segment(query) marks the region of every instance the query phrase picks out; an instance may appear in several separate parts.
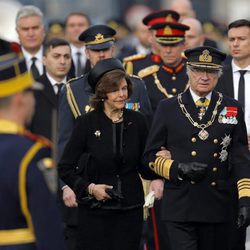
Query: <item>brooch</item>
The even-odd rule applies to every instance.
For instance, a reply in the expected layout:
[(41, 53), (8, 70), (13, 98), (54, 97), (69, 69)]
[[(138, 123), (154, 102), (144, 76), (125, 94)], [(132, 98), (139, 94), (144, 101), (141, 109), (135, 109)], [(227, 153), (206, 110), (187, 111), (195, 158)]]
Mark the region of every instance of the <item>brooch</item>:
[(232, 139), (230, 136), (231, 135), (225, 135), (224, 139), (223, 137), (222, 140), (221, 144), (222, 146), (222, 151), (221, 149), (219, 160), (220, 158), (221, 162), (226, 161), (228, 156), (227, 148), (230, 144)]
[(101, 131), (100, 130), (96, 130), (94, 134), (97, 138), (100, 138), (101, 134)]

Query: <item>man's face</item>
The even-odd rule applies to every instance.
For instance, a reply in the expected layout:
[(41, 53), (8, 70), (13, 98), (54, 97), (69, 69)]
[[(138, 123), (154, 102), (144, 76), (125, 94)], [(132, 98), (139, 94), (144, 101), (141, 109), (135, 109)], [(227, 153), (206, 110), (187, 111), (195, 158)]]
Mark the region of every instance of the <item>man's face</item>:
[(159, 54), (165, 65), (170, 67), (174, 67), (178, 66), (178, 65), (182, 59), (182, 53), (184, 49), (184, 44), (182, 43), (178, 43), (180, 44), (170, 45), (172, 46), (166, 45), (168, 46), (162, 45), (158, 46)]
[(44, 40), (45, 36), (44, 26), (42, 22), (42, 19), (38, 16), (31, 16), (27, 17), (24, 17), (19, 19), (16, 29), (19, 37), (20, 43), (28, 52), (32, 53), (36, 53), (40, 48)]
[(150, 42), (149, 40), (151, 35), (151, 31), (149, 31), (148, 27), (141, 22), (137, 25), (134, 33), (135, 35), (138, 39), (141, 45), (145, 47), (146, 48), (150, 48)]
[(213, 70), (203, 69), (194, 68), (190, 67), (188, 71), (189, 81), (190, 86), (193, 91), (198, 95), (201, 97), (204, 97), (214, 89), (218, 81), (219, 75), (218, 71)]
[(250, 28), (245, 26), (241, 26), (243, 27), (231, 28), (228, 32), (228, 40), (230, 53), (235, 60), (244, 60), (250, 57)]
[(93, 50), (86, 48), (86, 50), (85, 50), (87, 58), (89, 59), (92, 67), (96, 65), (96, 63), (104, 59), (112, 58), (113, 56), (114, 47), (112, 45), (110, 48), (103, 50)]
[(71, 52), (70, 47), (66, 45), (61, 45), (63, 46), (58, 46), (53, 48), (49, 48), (46, 54), (43, 58), (43, 62), (49, 75), (55, 79), (61, 78), (61, 79), (65, 77), (68, 73), (70, 69), (71, 65)]
[(89, 27), (89, 23), (85, 16), (77, 15), (73, 15), (68, 18), (65, 29), (65, 34), (67, 41), (73, 44), (78, 43), (83, 43), (78, 40), (79, 35), (83, 32)]

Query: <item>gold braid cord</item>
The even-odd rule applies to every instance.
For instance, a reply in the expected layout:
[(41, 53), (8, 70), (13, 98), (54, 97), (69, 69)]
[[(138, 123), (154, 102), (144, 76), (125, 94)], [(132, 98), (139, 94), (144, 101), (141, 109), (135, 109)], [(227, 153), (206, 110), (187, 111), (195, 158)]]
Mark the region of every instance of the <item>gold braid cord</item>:
[(163, 177), (168, 180), (170, 180), (170, 171), (173, 161), (173, 160), (166, 159), (162, 157), (157, 157), (155, 161), (156, 162), (150, 162), (149, 165), (150, 169), (154, 171), (157, 174)]
[(248, 178), (244, 178), (242, 179), (237, 182), (239, 197), (239, 199), (245, 197), (250, 197), (250, 179)]
[(80, 116), (81, 116), (81, 113), (78, 106), (76, 101), (72, 90), (69, 83), (66, 84), (67, 92), (67, 99), (72, 112), (75, 118), (75, 119)]

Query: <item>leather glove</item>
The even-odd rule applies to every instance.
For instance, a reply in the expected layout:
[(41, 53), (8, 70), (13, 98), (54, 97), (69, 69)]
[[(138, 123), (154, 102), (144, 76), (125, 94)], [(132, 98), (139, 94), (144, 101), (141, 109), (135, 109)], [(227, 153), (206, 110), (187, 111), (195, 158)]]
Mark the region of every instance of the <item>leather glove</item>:
[(248, 227), (246, 226), (250, 225), (250, 207), (249, 207), (244, 206), (239, 208), (238, 219), (237, 223), (239, 228), (242, 227)]
[(178, 166), (178, 172), (179, 176), (181, 179), (185, 179), (197, 182), (201, 180), (205, 175), (206, 170), (208, 166), (207, 164), (196, 162), (192, 162), (188, 163), (179, 163)]
[(124, 198), (122, 194), (117, 190), (113, 189), (106, 189), (105, 192), (113, 199), (120, 202), (120, 201), (124, 200)]

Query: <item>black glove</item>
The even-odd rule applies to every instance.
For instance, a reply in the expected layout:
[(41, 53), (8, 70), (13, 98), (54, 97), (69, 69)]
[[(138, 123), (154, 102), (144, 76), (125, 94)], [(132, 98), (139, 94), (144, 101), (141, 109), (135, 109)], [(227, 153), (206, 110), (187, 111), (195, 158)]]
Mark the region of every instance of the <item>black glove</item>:
[(106, 189), (105, 192), (113, 199), (120, 202), (121, 201), (125, 198), (123, 196), (118, 190), (112, 189)]
[(205, 175), (206, 170), (208, 166), (209, 165), (197, 162), (192, 162), (188, 163), (179, 163), (178, 166), (178, 173), (180, 178), (189, 180), (197, 182), (201, 180)]
[(249, 207), (244, 206), (239, 208), (238, 218), (238, 222), (237, 223), (239, 228), (242, 227), (248, 227), (246, 226), (250, 225), (250, 207)]

